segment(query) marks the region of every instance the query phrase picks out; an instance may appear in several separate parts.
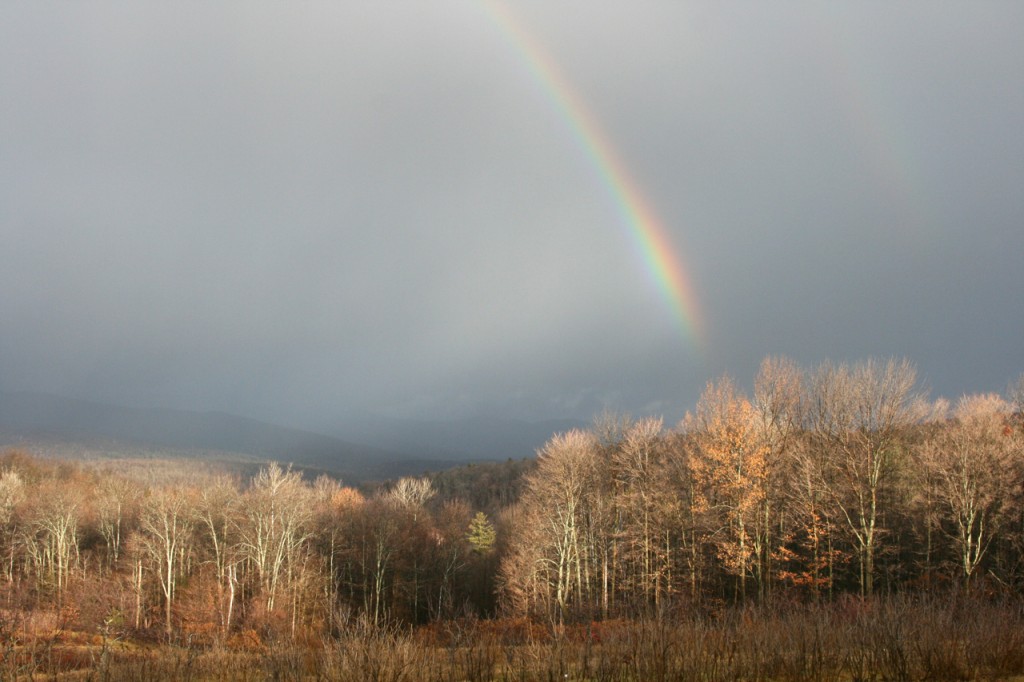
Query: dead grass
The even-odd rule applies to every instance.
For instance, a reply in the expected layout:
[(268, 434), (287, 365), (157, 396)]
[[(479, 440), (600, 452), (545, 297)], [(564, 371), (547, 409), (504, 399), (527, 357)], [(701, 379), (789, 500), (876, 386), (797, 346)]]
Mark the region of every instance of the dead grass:
[(555, 629), (517, 621), (455, 621), (414, 632), (396, 627), (376, 627), (359, 620), (320, 646), (297, 646), (285, 641), (242, 649), (158, 646), (65, 633), (27, 637), (7, 630), (0, 652), (0, 679), (174, 680), (359, 680), (391, 682), (582, 680), (597, 682), (697, 680), (704, 682), (781, 682), (815, 680), (838, 682), (904, 680), (1024, 680), (1024, 614), (1018, 602), (895, 598), (870, 602), (849, 601), (834, 605), (728, 611), (715, 617), (695, 615), (673, 619), (585, 623)]

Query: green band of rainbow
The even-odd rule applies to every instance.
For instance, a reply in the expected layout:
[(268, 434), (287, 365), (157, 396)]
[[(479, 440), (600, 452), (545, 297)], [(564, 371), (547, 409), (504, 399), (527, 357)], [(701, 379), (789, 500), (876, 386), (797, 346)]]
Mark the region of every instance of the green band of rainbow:
[(702, 316), (697, 298), (682, 261), (657, 215), (631, 178), (602, 129), (546, 52), (530, 35), (502, 3), (485, 1), (484, 5), (493, 20), (524, 60), (532, 74), (554, 104), (581, 148), (588, 157), (618, 207), (622, 220), (643, 258), (647, 271), (656, 283), (682, 332), (698, 350), (703, 350), (704, 342)]

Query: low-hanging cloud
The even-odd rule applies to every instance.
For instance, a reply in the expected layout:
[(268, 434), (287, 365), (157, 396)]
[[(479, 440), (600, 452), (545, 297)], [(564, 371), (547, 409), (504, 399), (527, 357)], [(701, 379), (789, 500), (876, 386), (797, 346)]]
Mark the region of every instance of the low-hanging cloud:
[(785, 353), (804, 363), (880, 355), (908, 356), (939, 393), (998, 390), (1024, 369), (1024, 271), (1018, 263), (1024, 242), (1024, 48), (1019, 40), (1024, 11), (1014, 5), (742, 5), (530, 3), (508, 6), (561, 68), (662, 220), (687, 265), (707, 320), (706, 353), (680, 334), (633, 246), (612, 198), (551, 101), (484, 10), (466, 2), (431, 5), (224, 3), (208, 7), (104, 2), (81, 6), (39, 2), (0, 9), (0, 223), (5, 258), (0, 273), (0, 389), (40, 390), (117, 402), (222, 410), (320, 428), (357, 411), (435, 417), (487, 412), (530, 417), (587, 417), (602, 407), (638, 413), (663, 409), (672, 420), (692, 405), (706, 381), (727, 370), (744, 381), (766, 353)]

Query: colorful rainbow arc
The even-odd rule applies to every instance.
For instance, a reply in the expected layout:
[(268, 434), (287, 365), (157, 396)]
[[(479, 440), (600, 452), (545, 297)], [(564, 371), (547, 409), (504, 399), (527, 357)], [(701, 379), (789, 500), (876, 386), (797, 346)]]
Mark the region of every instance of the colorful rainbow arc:
[(648, 272), (659, 288), (683, 333), (699, 351), (704, 349), (704, 334), (702, 317), (698, 300), (685, 268), (657, 215), (633, 181), (597, 121), (574, 91), (547, 53), (529, 34), (502, 3), (484, 0), (483, 4), (492, 19), (523, 58), (534, 76), (553, 102), (614, 199), (623, 222), (642, 256)]

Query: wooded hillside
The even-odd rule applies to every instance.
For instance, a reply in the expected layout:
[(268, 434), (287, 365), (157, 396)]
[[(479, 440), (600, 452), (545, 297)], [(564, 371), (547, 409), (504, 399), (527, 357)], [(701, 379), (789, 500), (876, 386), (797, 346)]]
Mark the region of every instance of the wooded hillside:
[(9, 628), (43, 617), (77, 630), (145, 639), (236, 646), (271, 641), (319, 641), (336, 635), (358, 618), (372, 625), (425, 624), (461, 618), (524, 617), (550, 625), (690, 612), (743, 603), (826, 602), (845, 596), (954, 590), (1017, 595), (1024, 584), (1024, 381), (1004, 395), (965, 396), (953, 404), (931, 400), (918, 389), (912, 365), (894, 360), (800, 368), (785, 359), (765, 359), (749, 396), (728, 376), (709, 384), (695, 410), (673, 429), (658, 420), (602, 416), (591, 429), (555, 435), (532, 460), (476, 465), (425, 478), (404, 478), (367, 493), (325, 476), (312, 480), (272, 463), (248, 481), (208, 471), (166, 480), (7, 453), (0, 460), (0, 590)]

